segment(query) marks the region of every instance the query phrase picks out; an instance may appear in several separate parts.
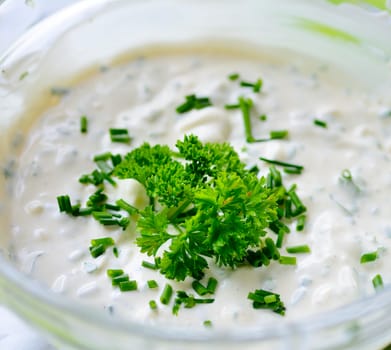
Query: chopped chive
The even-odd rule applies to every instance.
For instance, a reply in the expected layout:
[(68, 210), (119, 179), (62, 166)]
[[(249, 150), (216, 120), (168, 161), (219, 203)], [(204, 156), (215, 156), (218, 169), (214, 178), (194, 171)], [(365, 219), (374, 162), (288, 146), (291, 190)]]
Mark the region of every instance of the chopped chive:
[(113, 248), (113, 254), (117, 259), (119, 256), (119, 252), (117, 247), (115, 245)]
[(155, 300), (151, 300), (150, 299), (149, 304), (151, 310), (156, 310), (157, 308), (157, 304)]
[(267, 115), (263, 114), (259, 116), (260, 121), (266, 121), (267, 119)]
[(97, 160), (96, 163), (97, 167), (104, 173), (109, 174), (111, 173), (113, 169), (104, 161), (102, 160)]
[(89, 207), (96, 207), (102, 205), (107, 199), (108, 198), (106, 194), (103, 193), (103, 189), (99, 189), (89, 197), (86, 204)]
[(229, 80), (234, 81), (236, 80), (241, 76), (237, 73), (233, 73), (229, 75), (228, 78)]
[(80, 132), (83, 133), (87, 133), (88, 129), (88, 120), (86, 116), (84, 115), (80, 117)]
[(313, 121), (314, 125), (324, 128), (327, 128), (328, 126), (326, 122), (318, 119), (314, 119)]
[(119, 129), (111, 128), (109, 129), (110, 135), (110, 137), (112, 142), (123, 143), (128, 143), (132, 140), (131, 137), (130, 137), (127, 129), (117, 128)]
[(109, 246), (113, 246), (115, 243), (113, 239), (114, 238), (108, 237), (103, 237), (105, 238), (101, 238), (93, 239), (91, 241), (91, 245), (94, 246), (102, 244), (103, 245), (107, 247)]
[(207, 287), (206, 287), (210, 294), (214, 294), (214, 293), (216, 290), (218, 283), (217, 279), (213, 277), (210, 277), (207, 284)]
[(213, 325), (211, 320), (205, 320), (203, 323), (204, 326), (209, 328), (210, 327), (214, 326)]
[(57, 197), (57, 201), (59, 208), (60, 212), (71, 213), (72, 213), (72, 206), (69, 195), (63, 195)]
[(129, 281), (129, 277), (128, 274), (123, 274), (121, 275), (112, 277), (112, 286), (119, 286), (121, 282)]
[(107, 272), (106, 271), (108, 277), (112, 278), (117, 277), (123, 275), (124, 275), (124, 271), (121, 269), (108, 269)]
[(148, 288), (153, 289), (158, 287), (158, 283), (154, 280), (148, 280), (147, 282)]
[(104, 206), (104, 207), (106, 210), (119, 211), (121, 208), (117, 205), (106, 203)]
[(281, 174), (274, 166), (271, 166), (269, 169), (271, 176), (273, 180), (273, 187), (278, 187), (282, 185), (282, 181)]
[(92, 214), (93, 209), (91, 208), (79, 208), (76, 214), (78, 215), (76, 216), (87, 216)]
[(132, 215), (138, 212), (138, 209), (125, 201), (126, 200), (120, 199), (116, 201), (116, 205), (122, 209), (126, 211), (130, 214)]
[(244, 125), (246, 140), (248, 143), (252, 143), (256, 141), (255, 140), (252, 134), (252, 130), (250, 116), (250, 111), (253, 104), (253, 103), (251, 99), (247, 99), (243, 97), (239, 97), (239, 106), (242, 112), (242, 114)]
[(110, 152), (106, 152), (106, 153), (99, 154), (94, 156), (93, 159), (94, 162), (101, 161), (106, 161), (112, 158), (110, 157), (112, 156)]
[(113, 214), (108, 212), (96, 211), (94, 211), (93, 210), (92, 215), (96, 220), (107, 219), (111, 219), (113, 218)]
[(264, 298), (265, 303), (268, 304), (273, 303), (277, 301), (277, 296), (274, 294), (270, 295), (266, 295)]
[(192, 283), (192, 286), (194, 290), (198, 295), (203, 296), (207, 294), (209, 294), (209, 290), (198, 281), (196, 280), (195, 279)]
[(270, 139), (284, 139), (288, 137), (289, 133), (287, 130), (275, 130), (270, 132)]
[(284, 256), (280, 256), (279, 261), (280, 264), (285, 265), (296, 265), (296, 257)]
[(120, 291), (124, 292), (129, 291), (134, 291), (138, 289), (137, 281), (133, 280), (128, 280), (130, 281), (121, 281), (119, 284)]
[(279, 315), (284, 315), (286, 309), (284, 303), (280, 299), (280, 295), (275, 293), (260, 289), (255, 291), (248, 294), (248, 299), (253, 301), (253, 309), (269, 309), (276, 313), (281, 314)]
[(157, 270), (158, 266), (157, 268), (156, 264), (146, 261), (142, 261), (142, 264), (141, 265), (146, 268), (152, 269), (153, 270)]
[(302, 169), (296, 168), (292, 168), (284, 167), (283, 170), (285, 173), (290, 174), (300, 174), (302, 173)]
[(198, 97), (194, 94), (185, 97), (185, 102), (177, 107), (176, 109), (177, 113), (182, 114), (192, 110), (193, 109), (202, 109), (212, 105), (211, 100), (207, 97)]
[(239, 109), (240, 107), (240, 105), (238, 104), (226, 104), (224, 107), (225, 109), (230, 110), (235, 109)]
[(294, 217), (299, 215), (303, 213), (307, 210), (303, 203), (302, 203), (300, 199), (295, 191), (291, 191), (289, 192), (288, 192), (291, 199), (293, 206), (294, 204), (295, 209), (296, 210), (292, 211), (292, 216)]
[(282, 246), (285, 234), (285, 231), (282, 229), (281, 228), (278, 232), (278, 235), (276, 243), (276, 247), (281, 248)]
[(115, 154), (117, 155), (111, 155), (111, 159), (113, 167), (114, 167), (120, 163), (121, 163), (122, 159), (122, 156), (119, 154)]
[(259, 79), (254, 83), (249, 82), (245, 81), (241, 81), (240, 84), (240, 86), (245, 87), (251, 87), (253, 90), (253, 92), (260, 92), (261, 88), (262, 88), (263, 82), (261, 79)]
[(306, 216), (304, 215), (302, 215), (297, 218), (296, 230), (299, 231), (303, 231), (305, 224), (306, 220)]
[(173, 292), (173, 290), (170, 284), (167, 283), (165, 286), (163, 291), (160, 297), (161, 304), (168, 305), (171, 299)]
[(287, 253), (294, 254), (306, 253), (310, 253), (311, 251), (309, 246), (307, 245), (300, 245), (296, 246), (286, 247), (286, 249)]
[(268, 159), (263, 157), (258, 158), (263, 161), (268, 163), (277, 165), (289, 168), (293, 168), (303, 170), (304, 168), (303, 166), (289, 163), (277, 160)]
[(373, 285), (375, 290), (378, 291), (382, 289), (384, 288), (382, 287), (384, 287), (382, 278), (380, 274), (378, 274), (372, 279), (372, 283)]
[(102, 244), (98, 244), (100, 245), (91, 246), (89, 247), (90, 253), (93, 258), (96, 258), (104, 254), (106, 250), (106, 247)]
[(374, 252), (366, 253), (362, 255), (360, 259), (360, 263), (362, 264), (375, 261), (378, 257), (378, 252), (376, 251)]

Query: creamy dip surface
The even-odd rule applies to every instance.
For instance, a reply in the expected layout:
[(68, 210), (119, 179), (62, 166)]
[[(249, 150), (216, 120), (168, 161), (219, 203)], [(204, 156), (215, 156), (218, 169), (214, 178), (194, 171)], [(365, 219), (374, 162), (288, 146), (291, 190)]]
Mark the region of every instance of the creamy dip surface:
[[(371, 281), (379, 273), (385, 285), (391, 282), (391, 207), (389, 203), (391, 184), (391, 115), (390, 104), (369, 93), (352, 79), (324, 64), (291, 55), (276, 57), (267, 54), (252, 58), (222, 53), (186, 53), (164, 52), (151, 54), (147, 51), (123, 64), (103, 67), (90, 77), (70, 87), (52, 90), (58, 95), (51, 96), (57, 103), (46, 111), (23, 137), (23, 144), (14, 181), (14, 195), (12, 201), (12, 248), (15, 262), (20, 270), (47, 286), (53, 292), (103, 309), (114, 317), (127, 318), (148, 324), (159, 323), (199, 327), (208, 319), (216, 328), (269, 325), (273, 322), (291, 321), (338, 307), (376, 292)], [(304, 231), (296, 231), (296, 221), (288, 222), (291, 232), (285, 236), (281, 255), (297, 257), (297, 265), (282, 265), (275, 261), (265, 267), (220, 268), (211, 263), (202, 284), (211, 276), (219, 280), (213, 303), (180, 309), (177, 316), (172, 314), (172, 302), (164, 306), (159, 300), (165, 285), (196, 295), (191, 285), (192, 277), (180, 282), (168, 280), (158, 272), (142, 266), (142, 261), (153, 261), (134, 244), (137, 234), (133, 220), (125, 231), (118, 227), (103, 226), (91, 217), (73, 217), (59, 212), (56, 196), (69, 194), (73, 204), (79, 201), (83, 206), (97, 187), (79, 183), (78, 178), (96, 168), (92, 156), (106, 152), (125, 154), (144, 143), (173, 145), (186, 134), (196, 134), (203, 142), (230, 142), (249, 167), (257, 165), (262, 176), (267, 174), (269, 165), (258, 158), (262, 157), (303, 165), (305, 170), (300, 175), (282, 173), (285, 187), (297, 184), (297, 192), (307, 208)], [(257, 143), (246, 143), (242, 114), (239, 109), (227, 110), (224, 105), (237, 103), (239, 96), (251, 98), (254, 103), (251, 112), (254, 138), (267, 138), (272, 130), (286, 130), (290, 133), (286, 139)], [(105, 192), (111, 202), (121, 197), (138, 208), (146, 207), (149, 199), (142, 186), (134, 180), (116, 180), (117, 186), (105, 183)], [(256, 289), (264, 289), (279, 294), (286, 307), (286, 315), (282, 316), (267, 310), (255, 310), (246, 295)], [(122, 269), (139, 285), (136, 291), (122, 292), (112, 285), (106, 273), (107, 269)], [(190, 94), (210, 97), (213, 106), (181, 114), (176, 113), (176, 108)], [(88, 251), (92, 239), (113, 236), (118, 250), (118, 257), (109, 249), (95, 260)], [(132, 139), (130, 144), (112, 143), (109, 134), (109, 128), (127, 128)], [(240, 86), (240, 80), (253, 82), (260, 78), (264, 81), (261, 91), (255, 93), (251, 87)], [(289, 254), (284, 248), (307, 244), (311, 253)], [(377, 252), (376, 261), (360, 263), (361, 255)], [(88, 132), (80, 133), (80, 118), (83, 114), (88, 120)], [(156, 280), (158, 288), (148, 288), (147, 280)], [(151, 310), (149, 300), (156, 300), (157, 310)], [(227, 77), (237, 72), (241, 77), (234, 81)], [(324, 122), (326, 127), (316, 125), (315, 120)], [(278, 236), (270, 231), (269, 236), (275, 240)]]

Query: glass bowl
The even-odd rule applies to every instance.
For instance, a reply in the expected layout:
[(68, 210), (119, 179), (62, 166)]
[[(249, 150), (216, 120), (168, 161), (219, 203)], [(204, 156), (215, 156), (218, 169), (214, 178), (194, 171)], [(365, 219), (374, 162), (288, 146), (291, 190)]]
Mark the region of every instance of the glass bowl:
[[(256, 51), (264, 47), (291, 50), (329, 62), (360, 78), (369, 89), (380, 89), (384, 86), (391, 87), (390, 59), (391, 55), (391, 10), (384, 1), (362, 1), (362, 6), (358, 6), (356, 1), (328, 0), (276, 0), (272, 2), (267, 0), (148, 0), (87, 0), (81, 1), (42, 20), (37, 16), (22, 23), (15, 35), (20, 38), (0, 57), (1, 165), (3, 172), (0, 189), (3, 200), (0, 206), (0, 220), (2, 231), (0, 239), (0, 300), (32, 325), (47, 335), (53, 343), (63, 349), (182, 349), (313, 349), (380, 349), (391, 342), (391, 287), (387, 287), (381, 292), (338, 309), (298, 321), (259, 329), (220, 331), (201, 330), (197, 331), (184, 328), (144, 325), (112, 318), (100, 311), (63, 298), (50, 292), (18, 271), (12, 264), (13, 252), (9, 243), (10, 229), (8, 221), (9, 173), (3, 169), (11, 169), (17, 157), (12, 148), (13, 135), (45, 107), (40, 98), (54, 83), (69, 83), (77, 76), (91, 69), (115, 61), (123, 54), (142, 47), (157, 45), (179, 45), (186, 47), (228, 44), (236, 50)], [(19, 13), (6, 12), (7, 20)], [(7, 0), (1, 7), (13, 2)]]

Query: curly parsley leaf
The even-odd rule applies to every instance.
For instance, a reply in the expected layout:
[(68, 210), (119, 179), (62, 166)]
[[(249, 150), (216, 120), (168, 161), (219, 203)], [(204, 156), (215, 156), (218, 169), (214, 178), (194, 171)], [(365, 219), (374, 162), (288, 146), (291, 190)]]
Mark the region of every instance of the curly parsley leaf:
[(148, 194), (157, 205), (157, 211), (151, 206), (140, 212), (137, 227), (141, 235), (136, 241), (142, 252), (161, 258), (160, 272), (168, 278), (180, 281), (189, 276), (199, 280), (204, 274), (204, 270), (208, 268), (208, 257), (219, 265), (234, 268), (246, 261), (249, 249), (256, 249), (265, 246), (266, 229), (274, 222), (279, 219), (278, 212), (279, 191), (267, 187), (265, 178), (258, 178), (255, 173), (245, 169), (245, 164), (241, 162), (238, 155), (229, 144), (201, 143), (195, 135), (184, 136), (183, 141), (178, 141), (176, 145), (179, 152), (175, 153), (165, 146), (145, 144), (129, 153), (114, 170), (114, 174), (121, 178), (134, 178), (144, 185)]

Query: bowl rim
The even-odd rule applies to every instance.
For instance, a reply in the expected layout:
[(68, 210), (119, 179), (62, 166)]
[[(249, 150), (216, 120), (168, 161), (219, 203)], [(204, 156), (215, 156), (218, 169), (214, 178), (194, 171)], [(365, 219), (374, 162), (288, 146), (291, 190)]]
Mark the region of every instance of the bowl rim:
[[(104, 329), (135, 336), (152, 338), (156, 340), (187, 341), (201, 343), (221, 342), (225, 343), (238, 342), (256, 342), (273, 339), (284, 336), (294, 336), (322, 330), (355, 321), (357, 319), (387, 308), (391, 309), (391, 285), (385, 286), (384, 290), (377, 293), (360, 299), (334, 310), (316, 314), (297, 321), (284, 322), (261, 329), (253, 328), (246, 330), (242, 329), (238, 330), (233, 329), (225, 330), (190, 330), (174, 326), (168, 328), (161, 324), (147, 325), (133, 321), (114, 318), (108, 314), (94, 307), (83, 304), (54, 293), (39, 283), (32, 283), (32, 279), (28, 277), (11, 264), (4, 251), (0, 250), (0, 290), (2, 284), (10, 288), (16, 288), (25, 295), (31, 297), (39, 303), (42, 303), (72, 317), (76, 317), (84, 322), (93, 324)], [(43, 34), (42, 27), (46, 26), (51, 27), (54, 23), (58, 27), (67, 20), (73, 18), (72, 22), (64, 27), (59, 34), (64, 33), (71, 25), (75, 25), (84, 17), (76, 15), (88, 10), (89, 15), (97, 14), (103, 7), (122, 0), (85, 0), (61, 9), (60, 13), (55, 13), (33, 26), (8, 49), (0, 58), (0, 64), (27, 42), (30, 37)]]

